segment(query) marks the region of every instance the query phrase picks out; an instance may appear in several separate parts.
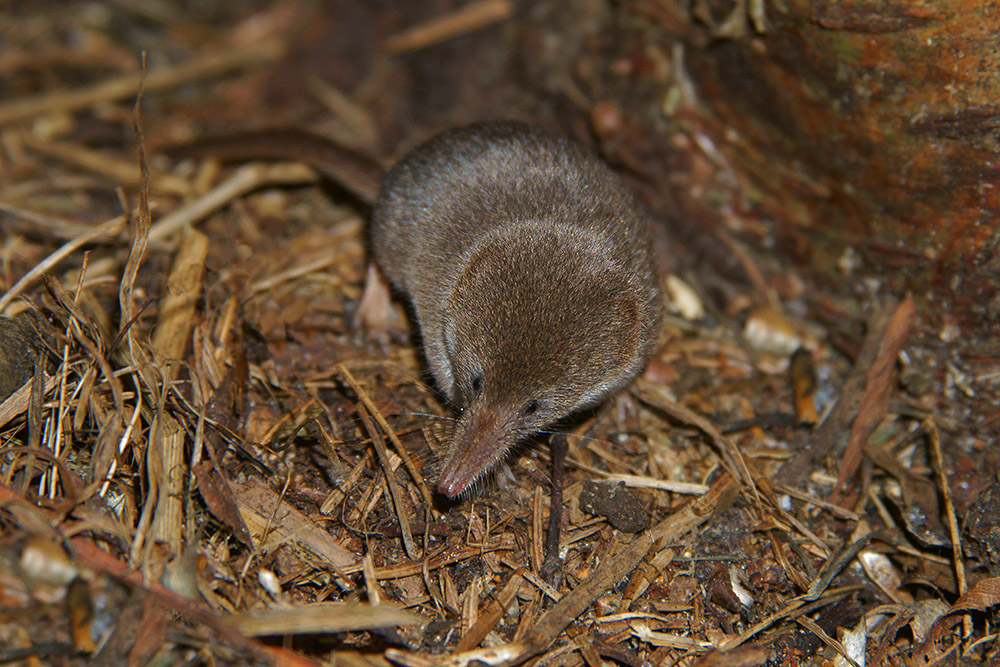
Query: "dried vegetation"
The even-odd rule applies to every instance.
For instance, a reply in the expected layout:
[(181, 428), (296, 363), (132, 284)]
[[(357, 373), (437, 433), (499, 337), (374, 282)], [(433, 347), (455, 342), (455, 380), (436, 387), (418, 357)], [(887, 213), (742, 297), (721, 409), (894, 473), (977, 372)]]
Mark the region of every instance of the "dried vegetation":
[[(920, 304), (908, 298), (868, 299), (781, 283), (775, 260), (759, 264), (738, 240), (722, 238), (750, 280), (717, 293), (692, 274), (669, 278), (670, 315), (652, 365), (626, 394), (562, 428), (569, 434), (568, 479), (562, 502), (561, 577), (555, 586), (541, 578), (548, 511), (548, 447), (535, 442), (476, 497), (448, 505), (433, 494), (434, 467), (449, 430), (449, 410), (429, 384), (418, 350), (405, 335), (384, 349), (364, 343), (350, 323), (364, 273), (364, 210), (316, 183), (312, 170), (293, 164), (178, 165), (156, 156), (146, 133), (162, 142), (190, 137), (199, 95), (220, 95), (231, 105), (253, 101), (261, 72), (288, 57), (290, 34), (259, 23), (284, 21), (297, 4), (280, 2), (201, 48), (171, 5), (75, 5), (48, 13), (28, 7), (1, 20), (0, 155), (1, 309), (0, 337), (0, 664), (176, 664), (511, 665), (890, 665), (967, 664), (998, 659), (995, 607), (1000, 601), (1000, 498), (994, 442), (955, 418), (945, 403), (970, 388), (968, 378), (919, 368), (940, 359), (920, 330)], [(513, 20), (508, 3), (485, 1), (384, 41), (387, 58)], [(380, 123), (347, 95), (319, 86), (337, 133), (369, 142)], [(138, 69), (136, 44), (153, 29), (175, 58)], [(699, 152), (688, 137), (698, 112), (692, 108), (674, 143), (680, 151)], [(694, 193), (712, 162), (695, 157), (685, 185)]]

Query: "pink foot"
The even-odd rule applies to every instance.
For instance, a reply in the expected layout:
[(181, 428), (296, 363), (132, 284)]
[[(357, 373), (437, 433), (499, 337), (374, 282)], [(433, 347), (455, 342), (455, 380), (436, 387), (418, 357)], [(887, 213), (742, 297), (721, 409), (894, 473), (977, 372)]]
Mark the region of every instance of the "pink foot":
[(388, 345), (393, 328), (399, 318), (391, 302), (391, 289), (388, 281), (376, 265), (372, 262), (368, 266), (363, 294), (354, 316), (354, 327), (365, 331), (368, 338), (384, 346)]

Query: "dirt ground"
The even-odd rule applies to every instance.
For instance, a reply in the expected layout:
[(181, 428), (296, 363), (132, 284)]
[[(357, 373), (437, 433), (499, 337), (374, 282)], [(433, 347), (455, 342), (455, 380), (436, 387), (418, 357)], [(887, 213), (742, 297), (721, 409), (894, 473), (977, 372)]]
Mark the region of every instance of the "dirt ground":
[[(742, 666), (1000, 664), (996, 611), (1000, 601), (1000, 360), (995, 297), (932, 268), (912, 247), (878, 243), (819, 219), (789, 235), (778, 221), (817, 213), (765, 195), (734, 153), (753, 150), (713, 110), (712, 94), (691, 78), (670, 20), (697, 18), (720, 2), (417, 1), (115, 2), (7, 3), (0, 26), (0, 665), (657, 665)], [(476, 492), (450, 502), (434, 490), (456, 413), (434, 386), (403, 302), (395, 303), (400, 328), (385, 345), (372, 341), (353, 323), (368, 262), (365, 231), (371, 208), (344, 187), (297, 163), (172, 159), (163, 148), (255, 128), (304, 127), (385, 165), (440, 129), (499, 116), (532, 121), (575, 137), (620, 172), (651, 213), (666, 314), (652, 361), (623, 393), (554, 427), (569, 442), (561, 504), (551, 507), (548, 433), (529, 440)], [(545, 568), (551, 511), (561, 526), (556, 575)], [(809, 189), (807, 175), (789, 175), (788, 192)]]

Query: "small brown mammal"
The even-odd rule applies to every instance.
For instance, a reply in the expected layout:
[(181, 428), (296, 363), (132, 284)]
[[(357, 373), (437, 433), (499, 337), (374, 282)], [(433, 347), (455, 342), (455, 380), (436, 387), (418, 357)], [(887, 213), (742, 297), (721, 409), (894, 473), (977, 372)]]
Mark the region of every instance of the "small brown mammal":
[[(587, 406), (593, 405), (627, 384), (645, 365), (657, 336), (661, 306), (646, 217), (618, 177), (594, 156), (567, 138), (518, 122), (488, 122), (442, 132), (406, 155), (386, 174), (375, 204), (370, 231), (374, 259), (394, 286), (412, 301), (428, 364), (436, 382), (461, 412), (437, 487), (450, 499), (465, 493), (487, 474), (518, 441)], [(337, 168), (324, 167), (289, 142), (268, 156), (300, 158), (336, 178)]]

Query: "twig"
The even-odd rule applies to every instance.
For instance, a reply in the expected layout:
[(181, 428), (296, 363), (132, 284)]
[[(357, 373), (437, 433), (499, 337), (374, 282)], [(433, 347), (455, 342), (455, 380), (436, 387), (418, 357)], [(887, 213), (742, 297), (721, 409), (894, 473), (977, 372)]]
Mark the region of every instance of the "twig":
[[(181, 361), (193, 327), (197, 301), (201, 293), (202, 282), (209, 245), (208, 237), (192, 229), (183, 239), (173, 262), (167, 281), (167, 287), (159, 305), (158, 316), (151, 343), (152, 350), (159, 360)], [(164, 380), (169, 381), (176, 376), (176, 363)]]
[(803, 613), (809, 603), (813, 603), (820, 599), (832, 580), (860, 551), (870, 541), (867, 535), (852, 542), (845, 542), (837, 553), (826, 562), (823, 569), (810, 585), (806, 593), (791, 600), (781, 609), (751, 626), (738, 636), (723, 643), (719, 648), (723, 651), (732, 650), (779, 620)]
[(433, 507), (433, 501), (431, 493), (411, 456), (402, 444), (395, 432), (365, 390), (359, 385), (345, 365), (341, 363), (337, 365), (338, 372), (346, 381), (393, 444), (397, 453), (402, 459), (422, 495), (427, 507)]
[[(0, 201), (0, 211), (11, 217), (3, 221), (4, 226), (9, 226), (21, 234), (27, 236), (41, 236), (46, 238), (67, 241), (72, 240), (79, 236), (92, 233), (95, 229), (91, 225), (74, 222), (44, 215), (37, 212), (21, 208), (11, 203)], [(115, 236), (109, 233), (105, 238), (90, 238), (88, 242), (99, 243), (112, 242), (116, 240)]]
[[(74, 143), (43, 140), (27, 135), (22, 140), (31, 149), (104, 177), (121, 186), (136, 187), (139, 183), (139, 177), (132, 162), (124, 161)], [(176, 195), (189, 195), (191, 188), (187, 181), (173, 174), (162, 174), (153, 183), (153, 189), (158, 192)]]
[(832, 648), (836, 651), (854, 667), (859, 667), (858, 663), (849, 655), (846, 648), (843, 643), (838, 641), (833, 638), (812, 620), (804, 616), (798, 616), (795, 621), (807, 629), (817, 637), (823, 643)]
[(27, 273), (0, 298), (0, 314), (4, 311), (16, 297), (36, 281), (49, 272), (65, 258), (76, 252), (79, 248), (97, 238), (117, 233), (126, 221), (126, 216), (119, 216), (100, 225), (66, 243), (35, 266)]
[(641, 378), (636, 381), (637, 396), (640, 400), (654, 408), (660, 410), (683, 423), (692, 425), (703, 433), (714, 443), (730, 473), (741, 480), (753, 493), (758, 507), (762, 508), (759, 492), (752, 475), (738, 447), (732, 441), (721, 434), (708, 420), (667, 397), (660, 386)]
[(748, 252), (731, 236), (723, 231), (719, 231), (717, 236), (729, 249), (743, 268), (754, 287), (755, 294), (759, 306), (765, 306), (778, 313), (782, 312), (781, 303), (774, 290), (768, 283)]
[[(946, 473), (940, 443), (939, 433), (933, 420), (929, 418), (922, 423), (929, 436), (933, 455), (932, 461), (945, 507), (952, 547), (953, 565), (956, 577), (959, 596), (965, 595), (967, 591), (967, 583), (965, 574), (961, 535)], [(967, 613), (963, 617), (963, 637), (971, 637), (972, 629), (971, 617)]]
[(706, 494), (710, 487), (704, 484), (655, 479), (647, 476), (611, 473), (613, 474), (604, 473), (605, 479), (610, 483), (623, 482), (626, 487), (633, 488), (642, 488), (653, 489), (688, 495), (701, 495)]
[[(477, 545), (469, 546), (457, 551), (443, 547), (441, 553), (419, 562), (408, 563), (386, 567), (376, 568), (375, 573), (380, 582), (389, 579), (400, 579), (420, 575), (425, 567), (429, 570), (433, 570), (453, 564), (475, 558), (480, 558), (486, 553), (502, 550), (510, 550), (514, 548), (513, 543), (506, 543), (502, 542), (485, 549)], [(340, 569), (345, 574), (352, 574), (362, 571), (362, 565), (359, 561)]]
[(566, 436), (562, 434), (557, 434), (550, 439), (552, 464), (551, 493), (550, 499), (548, 529), (546, 537), (546, 545), (545, 556), (539, 572), (543, 579), (553, 587), (558, 589), (558, 584), (561, 579), (561, 561), (559, 553), (562, 519), (563, 490), (565, 477), (565, 461), (567, 450)]
[(644, 533), (616, 554), (605, 560), (590, 576), (547, 611), (519, 640), (494, 648), (471, 651), (443, 658), (439, 655), (426, 658), (396, 649), (386, 650), (385, 657), (404, 665), (436, 665), (440, 667), (455, 667), (468, 664), (478, 659), (493, 665), (518, 665), (535, 655), (542, 653), (554, 642), (558, 635), (603, 593), (631, 574), (646, 553), (658, 543), (673, 542), (708, 520), (719, 503), (737, 488), (735, 480), (728, 474), (722, 476), (707, 494), (697, 499), (654, 528)]
[(292, 164), (265, 165), (261, 164), (252, 164), (240, 168), (234, 174), (197, 200), (170, 213), (159, 220), (150, 228), (149, 239), (150, 243), (162, 241), (188, 225), (201, 220), (224, 207), (230, 202), (251, 191), (273, 184), (296, 184), (314, 182), (317, 178), (315, 172), (304, 165)]
[(266, 292), (283, 283), (321, 270), (342, 260), (342, 255), (338, 252), (333, 252), (316, 260), (267, 277), (253, 283), (249, 289), (250, 293), (255, 294)]
[(488, 26), (509, 18), (514, 8), (509, 0), (480, 0), (451, 13), (412, 27), (394, 35), (385, 40), (383, 47), (388, 54), (396, 54), (421, 49)]
[(390, 464), (388, 453), (383, 439), (377, 428), (371, 423), (371, 418), (363, 404), (357, 406), (361, 421), (372, 440), (373, 445), (379, 457), (388, 486), (391, 499), (400, 527), (404, 548), (408, 556), (413, 559), (418, 559), (420, 556), (413, 538), (408, 516), (402, 503), (403, 493)]
[(489, 633), (499, 622), (514, 599), (523, 584), (523, 568), (514, 572), (494, 600), (490, 602), (487, 611), (481, 614), (478, 620), (459, 641), (455, 648), (455, 652), (463, 652), (478, 646)]
[(895, 308), (895, 303), (888, 303), (876, 309), (867, 322), (867, 331), (861, 350), (850, 373), (842, 386), (836, 404), (815, 430), (796, 439), (792, 448), (796, 455), (784, 463), (775, 476), (776, 483), (798, 486), (817, 463), (830, 453), (857, 414), (867, 373), (873, 364)]
[(908, 297), (894, 309), (881, 338), (875, 361), (867, 371), (865, 378), (865, 385), (857, 415), (852, 424), (848, 441), (838, 468), (838, 481), (831, 494), (830, 501), (838, 504), (847, 483), (857, 471), (862, 461), (864, 444), (888, 411), (889, 399), (895, 374), (894, 369), (900, 351), (907, 338), (914, 313), (914, 301)]
[[(243, 46), (216, 54), (211, 54), (199, 60), (172, 67), (160, 68), (146, 75), (144, 86), (148, 91), (161, 91), (197, 80), (218, 76), (232, 70), (256, 67), (264, 63), (277, 61), (285, 54), (285, 44), (275, 39), (269, 39), (247, 47)], [(58, 111), (70, 111), (88, 107), (97, 103), (125, 99), (134, 96), (143, 78), (143, 73), (125, 75), (85, 88), (72, 91), (60, 91), (19, 99), (4, 105), (0, 105), (0, 126)]]
[[(30, 378), (28, 381), (4, 400), (0, 405), (0, 427), (5, 426), (10, 420), (19, 415), (24, 413), (28, 407), (29, 402), (29, 398), (33, 390), (33, 382)], [(51, 376), (46, 376), (44, 386), (42, 390), (43, 396), (48, 394), (56, 385), (58, 378)]]

